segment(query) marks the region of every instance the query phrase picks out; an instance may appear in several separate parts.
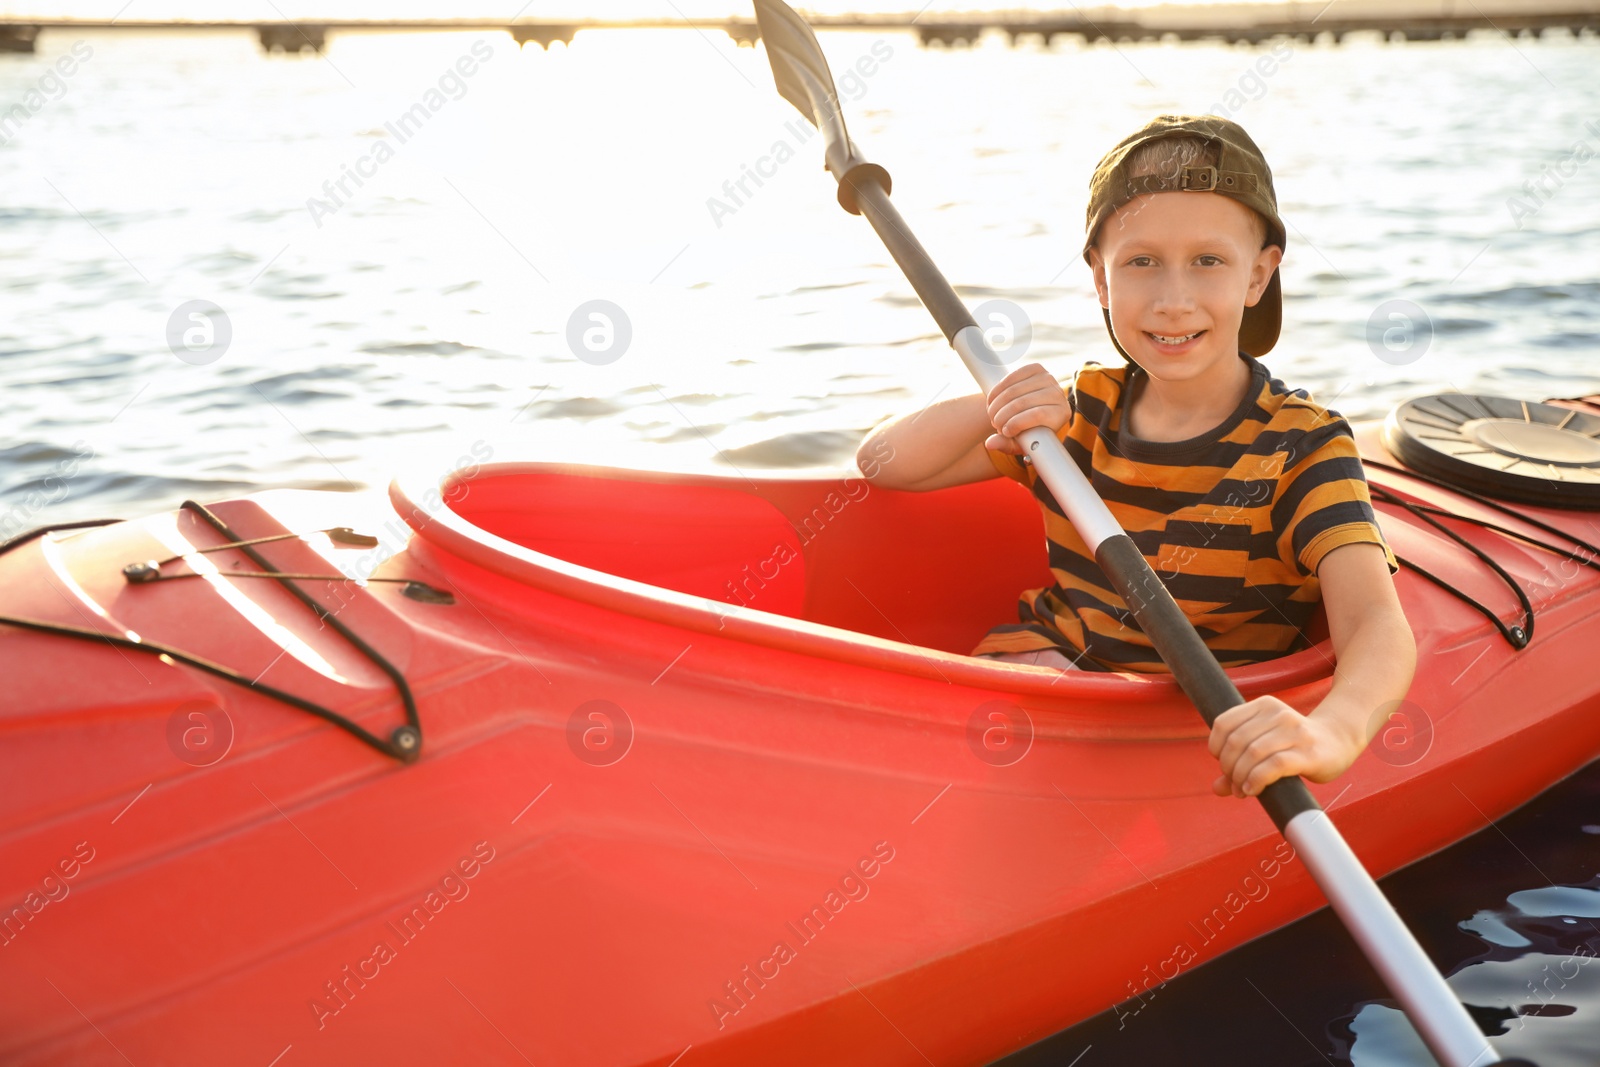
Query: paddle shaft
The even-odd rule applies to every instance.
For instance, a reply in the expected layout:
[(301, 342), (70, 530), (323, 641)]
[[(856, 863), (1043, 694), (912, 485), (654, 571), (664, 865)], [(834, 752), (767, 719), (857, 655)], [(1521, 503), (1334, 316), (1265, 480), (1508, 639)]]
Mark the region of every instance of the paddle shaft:
[[(1291, 776), (1274, 781), (1257, 797), (1275, 824), (1304, 860), (1315, 881), (1403, 1007), (1430, 1050), (1445, 1067), (1475, 1067), (1500, 1061), (1463, 1006), (1300, 778)], [(1059, 440), (1047, 427), (1034, 427), (1017, 435), (1034, 467), (1187, 696), (1191, 699), (1209, 727), (1222, 712), (1243, 703), (1243, 698), (1130, 537), (1110, 513)], [(988, 345), (967, 308), (900, 217), (880, 179), (881, 168), (845, 169), (841, 182), (851, 194), (840, 199), (866, 217), (986, 395), (1005, 375), (1004, 366)]]

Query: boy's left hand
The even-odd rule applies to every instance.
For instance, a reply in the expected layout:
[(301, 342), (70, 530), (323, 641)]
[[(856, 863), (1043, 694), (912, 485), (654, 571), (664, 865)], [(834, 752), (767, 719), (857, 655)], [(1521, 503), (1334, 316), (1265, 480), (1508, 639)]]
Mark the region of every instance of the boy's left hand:
[(1223, 773), (1213, 781), (1213, 791), (1219, 796), (1251, 797), (1282, 776), (1299, 775), (1317, 783), (1329, 781), (1345, 771), (1365, 747), (1365, 738), (1354, 736), (1332, 716), (1304, 715), (1274, 696), (1262, 696), (1227, 710), (1214, 721), (1208, 748), (1219, 761)]

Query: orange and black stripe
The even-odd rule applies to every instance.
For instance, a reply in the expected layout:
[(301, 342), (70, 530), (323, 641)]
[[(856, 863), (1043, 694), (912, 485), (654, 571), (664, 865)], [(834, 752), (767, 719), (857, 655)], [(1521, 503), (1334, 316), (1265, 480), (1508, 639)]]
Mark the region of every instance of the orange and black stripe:
[[(1316, 568), (1327, 552), (1349, 543), (1374, 543), (1382, 546), (1392, 574), (1399, 568), (1379, 529), (1350, 427), (1343, 418), (1270, 376), (1263, 363), (1241, 352), (1253, 375), (1244, 399), (1228, 420), (1203, 436), (1180, 442), (1147, 442), (1120, 431), (1125, 396), (1139, 370), (1086, 364), (1067, 393), (1072, 416), (1061, 436), (1068, 451), (1225, 668), (1260, 662), (1300, 647), (1320, 594)], [(1149, 641), (1031, 465), (1014, 455), (989, 453), (999, 472), (1030, 487), (1042, 506), (1054, 587), (1025, 591), (1019, 601), (1019, 621), (991, 629), (972, 655), (1056, 648), (1086, 669), (1166, 672)]]

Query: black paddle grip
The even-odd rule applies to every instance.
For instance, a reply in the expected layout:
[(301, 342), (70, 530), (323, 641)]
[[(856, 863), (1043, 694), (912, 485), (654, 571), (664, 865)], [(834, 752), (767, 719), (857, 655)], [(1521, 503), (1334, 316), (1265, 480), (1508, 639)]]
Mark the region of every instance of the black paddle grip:
[[(1176, 682), (1195, 705), (1209, 727), (1225, 711), (1245, 701), (1130, 537), (1120, 534), (1105, 539), (1095, 550), (1096, 561), (1129, 607), (1158, 654), (1170, 669)], [(1296, 814), (1321, 807), (1298, 776), (1280, 779), (1264, 789), (1258, 798), (1281, 832)]]

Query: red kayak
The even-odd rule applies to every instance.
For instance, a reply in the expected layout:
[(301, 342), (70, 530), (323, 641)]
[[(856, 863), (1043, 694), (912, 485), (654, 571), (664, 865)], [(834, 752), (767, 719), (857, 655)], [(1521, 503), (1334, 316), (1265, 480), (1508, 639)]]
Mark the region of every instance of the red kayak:
[[(5, 741), (0, 747), (0, 1061), (9, 1064), (442, 1064), (984, 1064), (1150, 989), (1323, 905), (1321, 893), (1257, 804), (1213, 797), (1205, 726), (1168, 676), (1052, 671), (966, 657), (990, 626), (1014, 619), (1018, 592), (1050, 581), (1036, 501), (1004, 479), (919, 495), (875, 489), (859, 478), (692, 476), (525, 462), (466, 467), (435, 483), (401, 480), (383, 497), (281, 489), (144, 518), (18, 537), (0, 552)], [(1346, 776), (1313, 790), (1375, 876), (1471, 835), (1600, 754), (1600, 574), (1594, 573), (1600, 406), (1579, 400), (1534, 406), (1503, 449), (1462, 418), (1467, 444), (1418, 445), (1449, 406), (1415, 402), (1358, 434), (1420, 659), (1409, 701)], [(1269, 692), (1307, 710), (1329, 689), (1333, 653), (1324, 631), (1309, 648), (1229, 674), (1247, 698)]]

